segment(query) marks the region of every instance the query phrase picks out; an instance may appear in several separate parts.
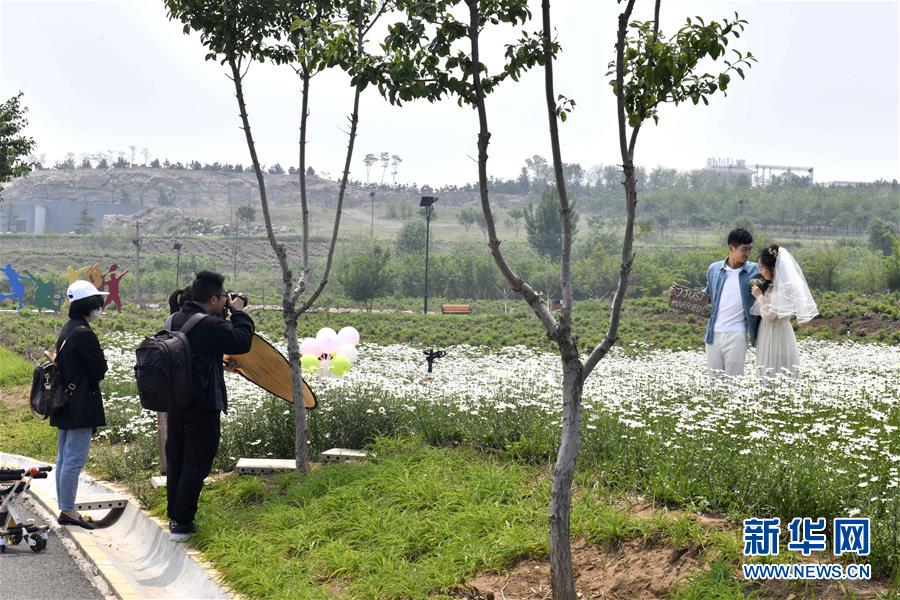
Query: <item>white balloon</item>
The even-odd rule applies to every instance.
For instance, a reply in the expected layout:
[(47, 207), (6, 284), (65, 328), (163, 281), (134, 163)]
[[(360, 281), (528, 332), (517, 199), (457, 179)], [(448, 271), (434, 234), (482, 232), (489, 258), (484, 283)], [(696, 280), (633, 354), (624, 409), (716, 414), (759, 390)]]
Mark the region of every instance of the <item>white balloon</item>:
[(347, 343), (345, 343), (340, 345), (337, 349), (336, 354), (339, 355), (344, 356), (348, 359), (351, 364), (355, 363), (358, 357), (358, 351), (354, 345)]
[(320, 342), (324, 340), (324, 339), (333, 338), (337, 337), (337, 333), (333, 329), (329, 327), (324, 327), (319, 330), (316, 335), (316, 339)]
[(354, 346), (358, 343), (360, 339), (360, 335), (357, 329), (351, 326), (347, 326), (342, 328), (338, 334), (339, 339), (344, 343), (354, 345)]

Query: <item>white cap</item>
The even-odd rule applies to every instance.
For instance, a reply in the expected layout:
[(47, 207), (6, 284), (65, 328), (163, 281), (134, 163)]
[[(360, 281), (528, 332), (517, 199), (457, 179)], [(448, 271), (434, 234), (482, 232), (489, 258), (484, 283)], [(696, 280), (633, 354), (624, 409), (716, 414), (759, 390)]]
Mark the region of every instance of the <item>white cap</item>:
[(82, 299), (94, 296), (106, 296), (110, 293), (98, 291), (94, 285), (88, 281), (84, 280), (77, 280), (68, 287), (66, 294), (67, 298), (72, 302)]

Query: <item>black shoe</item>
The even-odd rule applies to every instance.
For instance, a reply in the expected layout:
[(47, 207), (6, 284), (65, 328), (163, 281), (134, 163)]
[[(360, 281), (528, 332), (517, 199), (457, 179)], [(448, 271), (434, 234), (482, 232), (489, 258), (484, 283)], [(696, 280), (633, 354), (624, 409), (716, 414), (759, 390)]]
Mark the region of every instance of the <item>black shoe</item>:
[(170, 541), (184, 541), (190, 538), (196, 531), (196, 525), (192, 522), (182, 524), (170, 519)]
[(64, 513), (61, 513), (57, 520), (60, 525), (72, 525), (79, 526), (90, 531), (96, 529), (96, 526), (92, 523), (80, 516), (76, 519), (71, 517)]

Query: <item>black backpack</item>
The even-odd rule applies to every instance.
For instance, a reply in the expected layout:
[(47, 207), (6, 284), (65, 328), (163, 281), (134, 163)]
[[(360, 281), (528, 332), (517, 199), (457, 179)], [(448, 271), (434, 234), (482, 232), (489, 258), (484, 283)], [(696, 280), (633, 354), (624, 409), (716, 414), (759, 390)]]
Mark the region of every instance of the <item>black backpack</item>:
[(191, 357), (190, 343), (186, 335), (195, 325), (207, 315), (203, 313), (196, 313), (190, 317), (180, 329), (175, 331), (171, 329), (174, 315), (169, 317), (162, 330), (151, 337), (145, 338), (136, 349), (136, 363), (134, 367), (138, 393), (141, 404), (145, 409), (160, 412), (176, 412), (186, 409), (192, 400)]
[(30, 404), (34, 413), (45, 419), (56, 414), (65, 407), (76, 388), (74, 382), (63, 386), (58, 376), (59, 370), (55, 360), (60, 355), (68, 340), (76, 331), (89, 328), (83, 326), (78, 326), (69, 333), (54, 357), (45, 352), (49, 360), (45, 363), (39, 365), (34, 368), (30, 396)]

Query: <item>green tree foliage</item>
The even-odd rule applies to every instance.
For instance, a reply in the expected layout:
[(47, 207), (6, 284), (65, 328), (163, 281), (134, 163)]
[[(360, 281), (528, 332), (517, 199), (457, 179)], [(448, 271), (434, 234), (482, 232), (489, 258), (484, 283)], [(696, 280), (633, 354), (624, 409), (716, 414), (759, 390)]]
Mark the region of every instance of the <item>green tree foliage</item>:
[(871, 223), (868, 230), (868, 236), (869, 248), (874, 252), (879, 252), (884, 255), (887, 256), (892, 254), (896, 233), (890, 224), (881, 220), (876, 220)]
[(175, 191), (170, 192), (165, 189), (161, 187), (158, 194), (158, 202), (160, 206), (172, 206), (175, 201)]
[(516, 231), (517, 237), (519, 233), (520, 224), (524, 217), (525, 212), (523, 208), (513, 208), (508, 211), (508, 218), (512, 221)]
[(828, 246), (820, 249), (809, 257), (809, 259), (803, 267), (805, 276), (811, 288), (828, 291), (835, 291), (837, 288), (837, 281), (836, 274), (842, 262), (842, 256), (840, 250), (832, 246)]
[(94, 229), (97, 220), (91, 215), (87, 207), (85, 206), (80, 213), (79, 221), (76, 225), (75, 233), (85, 235), (91, 233)]
[(479, 223), (479, 221), (483, 221), (483, 215), (481, 209), (465, 208), (457, 213), (456, 218), (457, 222), (465, 228), (466, 234), (471, 227)]
[(396, 245), (398, 255), (420, 254), (424, 254), (426, 242), (426, 223), (423, 219), (415, 218), (406, 221), (401, 228), (397, 236)]
[[(561, 257), (562, 230), (558, 194), (555, 188), (546, 187), (537, 208), (529, 204), (524, 211), (525, 228), (528, 240), (532, 247), (541, 255), (556, 261)], [(573, 240), (577, 231), (578, 214), (574, 210), (573, 203)]]
[(237, 214), (238, 219), (242, 222), (245, 228), (249, 231), (250, 228), (256, 217), (256, 208), (252, 205), (244, 205), (238, 207)]
[(62, 161), (58, 161), (54, 164), (53, 168), (57, 170), (71, 170), (75, 169), (76, 165), (74, 159), (74, 155), (69, 155), (66, 159)]
[(366, 183), (368, 186), (369, 180), (371, 167), (378, 161), (377, 157), (373, 153), (369, 153), (364, 156), (363, 161), (366, 168)]
[(371, 311), (373, 301), (378, 298), (390, 293), (393, 287), (393, 279), (390, 272), (390, 250), (381, 246), (376, 245), (370, 251), (356, 255), (349, 260), (339, 272), (338, 281), (349, 298), (356, 302), (362, 303), (367, 311)]
[(896, 292), (900, 291), (900, 239), (896, 235), (892, 239), (892, 253), (884, 258), (884, 269), (887, 288), (892, 292)]
[(19, 93), (0, 104), (0, 195), (3, 189), (2, 184), (11, 180), (16, 177), (23, 176), (30, 172), (34, 164), (26, 159), (36, 146), (33, 139), (22, 134), (29, 121), (24, 117), (28, 109), (20, 103), (24, 92)]

